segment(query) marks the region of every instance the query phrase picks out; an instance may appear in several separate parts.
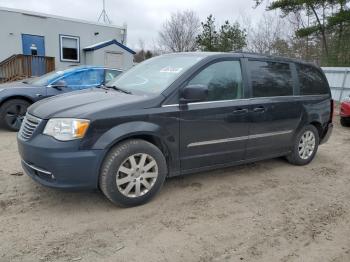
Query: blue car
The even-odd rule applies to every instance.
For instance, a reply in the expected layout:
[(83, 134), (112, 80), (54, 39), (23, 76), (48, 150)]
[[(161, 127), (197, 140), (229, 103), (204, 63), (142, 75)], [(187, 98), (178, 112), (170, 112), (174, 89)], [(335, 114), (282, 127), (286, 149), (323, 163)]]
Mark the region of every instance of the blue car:
[(39, 100), (49, 97), (73, 91), (96, 87), (103, 85), (111, 80), (120, 74), (121, 70), (110, 69), (102, 67), (90, 66), (79, 66), (61, 71), (55, 71), (36, 78), (30, 79), (20, 82), (15, 82), (3, 84), (0, 85), (0, 125), (5, 128), (12, 131), (18, 131), (28, 107), (33, 103)]

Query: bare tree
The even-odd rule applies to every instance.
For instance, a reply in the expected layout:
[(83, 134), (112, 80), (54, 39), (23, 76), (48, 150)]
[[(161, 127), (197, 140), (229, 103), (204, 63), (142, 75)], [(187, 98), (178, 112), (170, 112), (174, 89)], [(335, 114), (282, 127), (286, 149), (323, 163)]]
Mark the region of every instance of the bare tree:
[(196, 36), (198, 35), (200, 26), (200, 21), (197, 15), (193, 11), (187, 10), (187, 11), (172, 13), (169, 20), (165, 21), (159, 34), (159, 44), (169, 51), (174, 52), (182, 52), (195, 51), (197, 47), (196, 40)]
[(277, 14), (273, 15), (269, 14), (264, 14), (260, 20), (255, 24), (249, 28), (248, 35), (248, 45), (247, 49), (252, 52), (267, 54), (276, 54), (276, 42), (281, 42), (279, 41), (286, 38), (289, 33), (285, 31), (288, 27), (285, 22)]

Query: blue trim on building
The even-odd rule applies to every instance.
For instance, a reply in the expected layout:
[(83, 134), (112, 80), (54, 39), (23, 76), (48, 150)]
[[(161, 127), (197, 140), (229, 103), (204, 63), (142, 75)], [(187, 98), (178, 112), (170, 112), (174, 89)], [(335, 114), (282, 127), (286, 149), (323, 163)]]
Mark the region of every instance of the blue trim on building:
[(137, 53), (126, 46), (117, 41), (118, 40), (113, 39), (113, 40), (108, 41), (92, 47), (88, 47), (83, 49), (85, 51), (92, 51), (100, 49), (110, 45), (114, 44), (120, 47), (134, 55)]

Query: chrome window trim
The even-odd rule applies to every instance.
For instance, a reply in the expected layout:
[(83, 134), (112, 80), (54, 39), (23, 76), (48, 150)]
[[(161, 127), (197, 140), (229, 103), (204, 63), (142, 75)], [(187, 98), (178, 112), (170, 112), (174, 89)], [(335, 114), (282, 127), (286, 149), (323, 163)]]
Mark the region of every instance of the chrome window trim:
[[(223, 100), (211, 101), (195, 102), (187, 103), (187, 105), (198, 105), (205, 104), (220, 103), (229, 102), (238, 101), (242, 101), (249, 100), (251, 99), (247, 99), (243, 98), (244, 99), (239, 99)], [(162, 107), (169, 107), (178, 106), (181, 104), (170, 104), (166, 105), (162, 105)]]
[[(329, 94), (317, 94), (313, 95), (301, 95), (283, 96), (278, 96), (260, 97), (244, 98), (240, 99), (222, 100), (213, 101), (209, 101), (197, 102), (187, 103), (187, 105), (195, 105), (206, 104), (219, 103), (228, 102), (241, 101), (245, 101), (261, 99), (281, 98), (293, 98), (308, 97), (313, 96), (317, 97), (322, 96), (329, 96)], [(163, 105), (160, 107), (170, 107), (179, 106), (180, 104), (176, 103), (178, 104), (169, 104)]]
[(293, 130), (284, 130), (286, 131), (281, 131), (265, 133), (257, 134), (253, 135), (243, 136), (232, 138), (219, 139), (215, 140), (203, 141), (191, 143), (187, 145), (188, 148), (192, 147), (208, 145), (215, 144), (230, 142), (241, 141), (250, 139), (254, 139), (267, 137), (272, 136), (283, 135), (288, 134), (293, 132)]

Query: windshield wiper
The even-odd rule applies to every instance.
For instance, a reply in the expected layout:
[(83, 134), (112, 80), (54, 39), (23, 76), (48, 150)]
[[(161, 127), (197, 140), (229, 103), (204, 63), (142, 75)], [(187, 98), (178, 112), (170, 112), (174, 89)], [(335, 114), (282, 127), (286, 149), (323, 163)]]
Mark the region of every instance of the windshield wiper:
[(29, 82), (25, 80), (26, 81), (22, 81), (22, 83), (27, 84), (29, 84)]
[(126, 94), (132, 94), (132, 92), (128, 90), (115, 86), (100, 85), (103, 87), (111, 88), (117, 91), (122, 92)]

